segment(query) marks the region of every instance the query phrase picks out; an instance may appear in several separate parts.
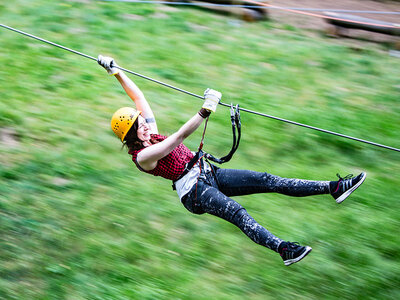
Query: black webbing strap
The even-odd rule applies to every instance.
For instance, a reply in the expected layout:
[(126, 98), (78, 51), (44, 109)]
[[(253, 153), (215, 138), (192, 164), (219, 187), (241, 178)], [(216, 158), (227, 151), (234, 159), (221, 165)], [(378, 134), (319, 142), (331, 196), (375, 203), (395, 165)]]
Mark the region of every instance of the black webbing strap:
[(232, 157), (238, 148), (241, 137), (241, 126), (239, 106), (237, 104), (235, 108), (232, 103), (230, 108), (232, 130), (233, 140), (233, 144), (231, 149), (229, 153), (223, 157), (219, 158), (215, 158), (212, 154), (206, 153), (202, 151), (204, 138), (207, 125), (208, 121), (208, 116), (205, 123), (205, 124), (201, 141), (198, 150), (193, 158), (187, 164), (183, 172), (179, 177), (179, 178), (174, 181), (172, 187), (175, 191), (175, 182), (185, 176), (193, 167), (199, 160), (201, 165), (203, 165), (202, 158), (204, 157), (207, 161), (210, 160), (217, 163), (221, 164), (229, 161)]
[[(241, 125), (240, 114), (239, 105), (238, 106), (237, 104), (235, 108), (232, 103), (231, 106), (231, 110), (230, 108), (231, 118), (232, 130), (233, 142), (232, 147), (229, 153), (221, 158), (217, 158), (212, 155), (208, 153), (205, 153), (205, 158), (212, 161), (220, 164), (228, 162), (232, 157), (238, 148), (240, 142), (241, 136)], [(237, 135), (236, 133), (237, 130)]]

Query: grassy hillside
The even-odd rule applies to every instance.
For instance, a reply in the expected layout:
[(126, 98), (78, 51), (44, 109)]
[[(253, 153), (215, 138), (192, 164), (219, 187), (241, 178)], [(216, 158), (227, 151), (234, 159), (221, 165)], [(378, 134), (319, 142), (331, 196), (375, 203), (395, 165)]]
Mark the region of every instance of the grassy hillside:
[[(225, 167), (265, 171), (286, 177), (333, 180), (337, 171), (343, 175), (364, 170), (369, 174), (363, 186), (339, 207), (329, 196), (294, 198), (275, 194), (246, 196), (237, 199), (259, 222), (281, 238), (313, 246), (313, 252), (303, 262), (286, 268), (277, 254), (253, 243), (231, 224), (209, 215), (195, 216), (184, 209), (168, 181), (141, 173), (136, 168), (110, 129), (109, 120), (115, 109), (133, 104), (117, 82), (93, 61), (0, 28), (0, 127), (1, 133), (0, 152), (0, 299), (287, 299), (398, 299), (400, 295), (399, 215), (400, 211), (400, 154), (272, 120), (242, 113), (243, 139), (237, 154)], [(242, 107), (393, 146), (399, 148), (400, 116), (400, 59), (388, 55), (389, 45), (361, 42), (355, 47), (352, 40), (328, 39), (321, 32), (300, 30), (281, 22), (243, 23), (231, 18), (196, 9), (181, 9), (162, 6), (74, 1), (17, 0), (0, 3), (0, 22), (90, 55), (112, 55), (121, 66), (199, 94), (209, 87), (222, 91), (224, 102), (240, 103)], [(200, 108), (200, 100), (132, 76), (152, 104), (162, 134), (171, 134)], [(204, 149), (218, 156), (226, 154), (231, 144), (228, 109), (221, 107), (210, 119)], [(200, 129), (184, 143), (195, 150), (202, 135)]]

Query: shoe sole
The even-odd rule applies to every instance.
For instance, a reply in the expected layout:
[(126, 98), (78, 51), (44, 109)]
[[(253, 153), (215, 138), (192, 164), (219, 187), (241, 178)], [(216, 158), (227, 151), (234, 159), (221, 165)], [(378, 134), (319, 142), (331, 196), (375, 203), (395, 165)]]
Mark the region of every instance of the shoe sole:
[(366, 177), (367, 173), (364, 172), (363, 174), (364, 174), (360, 181), (354, 186), (350, 189), (344, 193), (338, 198), (336, 199), (336, 203), (340, 204), (342, 202), (353, 192), (363, 183)]
[(293, 259), (291, 259), (284, 261), (285, 266), (288, 266), (301, 260), (312, 251), (312, 248), (308, 246), (305, 246), (306, 250), (299, 256)]

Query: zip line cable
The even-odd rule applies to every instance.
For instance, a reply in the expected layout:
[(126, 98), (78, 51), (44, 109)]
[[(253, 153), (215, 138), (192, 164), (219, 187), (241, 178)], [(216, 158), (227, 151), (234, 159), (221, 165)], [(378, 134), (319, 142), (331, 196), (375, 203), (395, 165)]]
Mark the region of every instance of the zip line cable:
[[(1, 27), (5, 28), (29, 37), (57, 47), (71, 52), (82, 56), (88, 58), (97, 62), (96, 58), (85, 54), (80, 52), (63, 46), (52, 42), (33, 35), (16, 29), (3, 24), (0, 24)], [(199, 98), (204, 100), (204, 97), (195, 94), (184, 90), (173, 86), (168, 84), (154, 79), (135, 72), (126, 69), (119, 66), (116, 67), (124, 71), (143, 78), (157, 83), (168, 87), (179, 91)]]
[[(244, 111), (250, 113), (261, 116), (277, 120), (291, 124), (322, 132), (333, 135), (353, 140), (364, 143), (394, 151), (400, 152), (400, 149), (385, 145), (354, 137), (331, 131), (289, 120), (281, 118), (251, 110), (240, 107), (240, 111)], [(33, 35), (16, 29), (0, 23), (0, 26), (7, 29), (54, 46), (79, 55), (97, 62), (96, 58), (72, 49), (68, 48)], [(204, 100), (204, 97), (187, 91), (157, 80), (129, 70), (119, 66), (115, 66), (119, 69), (129, 73), (165, 86), (181, 92)], [(223, 106), (231, 108), (230, 104), (220, 102), (219, 104)]]
[[(222, 7), (243, 8), (259, 8), (259, 5), (251, 5), (229, 4), (205, 3), (176, 2), (170, 1), (162, 1), (140, 0), (98, 0), (105, 2), (123, 2), (127, 3), (160, 4), (174, 5), (193, 6), (216, 7)], [(308, 8), (292, 7), (285, 7), (271, 6), (270, 9), (289, 9), (299, 11), (336, 12), (347, 13), (377, 14), (400, 15), (400, 10), (399, 12), (395, 11), (379, 11), (357, 10), (335, 9)]]

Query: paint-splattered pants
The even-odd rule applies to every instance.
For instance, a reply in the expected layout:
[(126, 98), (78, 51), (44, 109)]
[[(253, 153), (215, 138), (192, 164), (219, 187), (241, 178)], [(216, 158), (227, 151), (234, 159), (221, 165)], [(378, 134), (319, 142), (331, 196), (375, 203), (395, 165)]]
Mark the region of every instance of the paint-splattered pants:
[(322, 194), (329, 194), (329, 181), (311, 181), (307, 180), (283, 178), (274, 175), (246, 170), (221, 169), (214, 166), (214, 172), (202, 173), (199, 178), (197, 185), (194, 185), (190, 192), (181, 199), (183, 204), (191, 213), (198, 214), (208, 213), (217, 216), (226, 220), (237, 226), (252, 240), (256, 243), (277, 251), (278, 247), (282, 240), (275, 236), (255, 221), (242, 206), (230, 197), (258, 193), (267, 193), (274, 192), (297, 197)]

